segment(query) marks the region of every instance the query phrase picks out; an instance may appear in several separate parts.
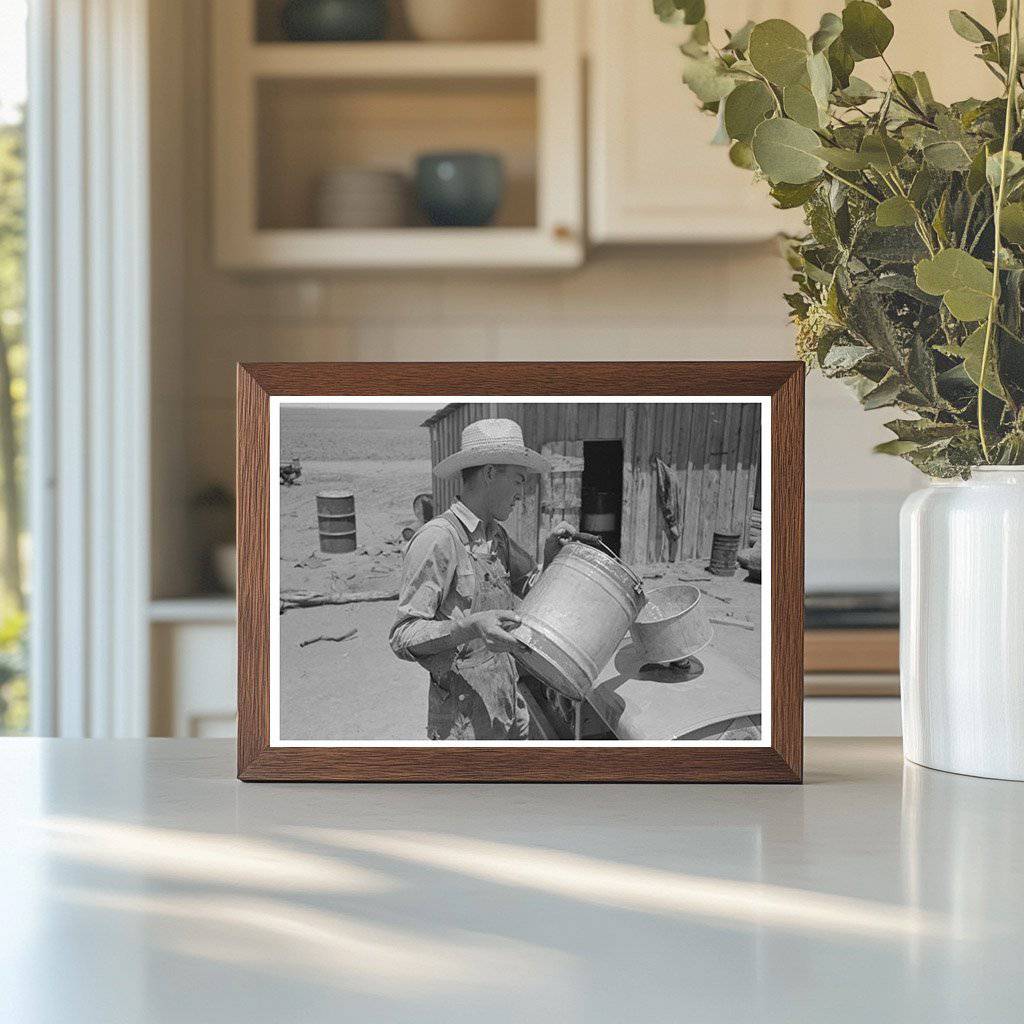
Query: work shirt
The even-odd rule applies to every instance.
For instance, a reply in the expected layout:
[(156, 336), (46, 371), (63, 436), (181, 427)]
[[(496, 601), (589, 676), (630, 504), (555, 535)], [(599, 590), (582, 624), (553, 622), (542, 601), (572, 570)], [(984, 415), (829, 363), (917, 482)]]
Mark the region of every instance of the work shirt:
[(454, 623), (469, 613), (476, 588), (476, 574), (472, 557), (495, 558), (495, 570), (508, 574), (509, 588), (516, 597), (522, 598), (539, 575), (541, 569), (527, 552), (510, 539), (503, 527), (495, 522), (486, 525), (458, 498), (450, 509), (464, 526), (469, 537), (469, 549), (458, 541), (449, 527), (435, 519), (422, 526), (411, 540), (405, 554), (403, 575), (395, 621), (390, 634), (390, 646), (401, 659), (419, 661), (430, 660), (431, 656), (455, 648), (451, 634)]

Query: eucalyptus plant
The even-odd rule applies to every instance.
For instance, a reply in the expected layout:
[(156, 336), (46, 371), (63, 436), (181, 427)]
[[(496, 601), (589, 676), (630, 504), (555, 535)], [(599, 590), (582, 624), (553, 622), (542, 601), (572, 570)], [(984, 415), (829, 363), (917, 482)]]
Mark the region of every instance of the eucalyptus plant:
[[(968, 476), (973, 465), (1024, 463), (1024, 135), (1020, 118), (1019, 0), (993, 0), (989, 25), (958, 9), (948, 12), (952, 29), (969, 44), (999, 85), (997, 97), (939, 103), (924, 72), (894, 70), (885, 56), (895, 30), (885, 11), (892, 0), (851, 0), (840, 13), (825, 13), (811, 36), (783, 19), (749, 22), (713, 43), (703, 0), (653, 0), (659, 18), (692, 26), (683, 47), (683, 79), (705, 111), (719, 119), (716, 141), (729, 144), (729, 160), (768, 182), (772, 199), (779, 208), (803, 207), (808, 232), (784, 241), (796, 289), (786, 296), (797, 329), (797, 351), (808, 366), (850, 385), (866, 410), (892, 406), (906, 414), (886, 424), (895, 437), (875, 450), (902, 457), (933, 477)], [(864, 62), (876, 62), (886, 85), (877, 89), (855, 73)]]

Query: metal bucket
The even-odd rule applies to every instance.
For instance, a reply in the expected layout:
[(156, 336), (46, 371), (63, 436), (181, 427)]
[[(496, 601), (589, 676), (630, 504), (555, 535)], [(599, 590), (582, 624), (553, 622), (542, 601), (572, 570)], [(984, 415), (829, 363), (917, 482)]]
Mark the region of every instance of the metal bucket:
[(356, 527), (354, 494), (345, 492), (324, 492), (316, 495), (319, 530), (320, 551), (324, 553), (346, 553), (354, 551), (356, 547)]
[(565, 545), (541, 576), (518, 610), (523, 624), (513, 633), (526, 646), (514, 655), (526, 672), (576, 701), (585, 697), (625, 636), (645, 601), (641, 579), (621, 561), (581, 542), (574, 541)]
[(645, 662), (666, 664), (687, 659), (705, 648), (713, 638), (713, 630), (706, 613), (700, 602), (702, 594), (698, 588), (689, 584), (680, 584), (657, 589), (648, 594), (647, 601), (629, 630), (635, 643), (640, 649)]

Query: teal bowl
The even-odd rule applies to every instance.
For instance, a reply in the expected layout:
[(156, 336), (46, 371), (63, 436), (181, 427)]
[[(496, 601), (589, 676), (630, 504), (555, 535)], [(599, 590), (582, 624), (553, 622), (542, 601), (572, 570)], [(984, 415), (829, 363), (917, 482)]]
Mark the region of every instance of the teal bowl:
[(442, 227), (480, 227), (491, 223), (503, 198), (505, 182), (503, 161), (499, 155), (479, 152), (439, 152), (424, 154), (417, 159), (415, 180), (418, 202), (432, 225)]
[(387, 27), (387, 0), (288, 0), (281, 13), (281, 21), (284, 34), (288, 40), (307, 42), (368, 41), (382, 39)]

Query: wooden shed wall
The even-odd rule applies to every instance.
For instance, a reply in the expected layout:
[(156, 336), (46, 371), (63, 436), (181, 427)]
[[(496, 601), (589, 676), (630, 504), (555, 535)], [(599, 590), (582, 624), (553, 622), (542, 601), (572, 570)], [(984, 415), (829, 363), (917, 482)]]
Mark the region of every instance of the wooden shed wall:
[[(460, 447), (462, 427), (473, 420), (490, 416), (508, 417), (521, 424), (526, 445), (537, 450), (552, 441), (623, 440), (622, 555), (628, 561), (638, 563), (709, 557), (713, 532), (736, 532), (747, 542), (749, 514), (754, 501), (760, 455), (760, 407), (753, 403), (540, 403), (506, 404), (491, 403), (456, 406), (430, 425), (432, 465)], [(535, 480), (505, 527), (526, 550), (537, 553), (539, 488)], [(671, 504), (681, 533), (677, 540), (671, 538), (658, 501), (656, 457), (667, 465), (672, 483)], [(457, 493), (458, 481), (442, 482), (434, 479), (436, 509), (446, 509)]]

